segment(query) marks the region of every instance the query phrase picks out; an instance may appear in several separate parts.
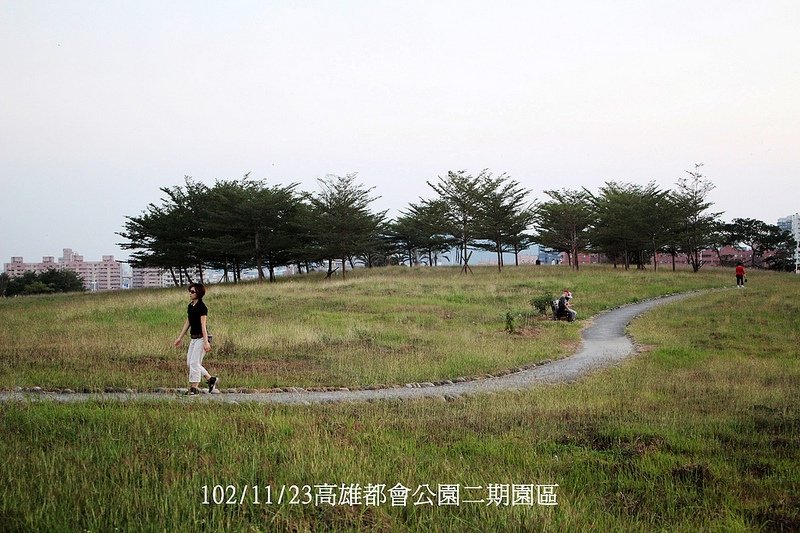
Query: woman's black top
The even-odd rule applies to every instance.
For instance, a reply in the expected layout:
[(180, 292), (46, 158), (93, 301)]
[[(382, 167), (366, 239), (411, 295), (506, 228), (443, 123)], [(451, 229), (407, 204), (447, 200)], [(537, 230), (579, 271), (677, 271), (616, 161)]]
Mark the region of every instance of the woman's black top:
[(190, 335), (194, 338), (198, 338), (202, 337), (202, 333), (201, 316), (208, 316), (208, 309), (201, 299), (194, 304), (196, 305), (188, 304), (188, 318), (190, 326)]

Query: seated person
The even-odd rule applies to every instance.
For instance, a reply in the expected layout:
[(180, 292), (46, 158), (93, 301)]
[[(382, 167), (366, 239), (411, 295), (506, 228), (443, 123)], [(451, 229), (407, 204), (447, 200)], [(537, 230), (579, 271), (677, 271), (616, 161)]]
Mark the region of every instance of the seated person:
[(564, 289), (562, 295), (558, 301), (557, 314), (557, 318), (567, 317), (570, 322), (575, 320), (577, 315), (576, 311), (573, 310), (570, 302), (572, 298), (572, 293), (568, 289)]

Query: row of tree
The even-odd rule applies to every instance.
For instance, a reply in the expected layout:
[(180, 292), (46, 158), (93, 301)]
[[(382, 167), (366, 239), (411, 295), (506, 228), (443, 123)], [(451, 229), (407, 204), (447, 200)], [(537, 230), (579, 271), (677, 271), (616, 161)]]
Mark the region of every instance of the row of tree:
[(495, 177), (487, 170), (474, 177), (461, 170), (449, 174), (431, 186), (440, 197), (410, 205), (395, 221), (388, 220), (385, 213), (370, 210), (373, 189), (356, 182), (355, 175), (332, 176), (319, 180), (320, 190), (315, 195), (298, 191), (297, 184), (270, 186), (246, 176), (240, 180), (223, 180), (207, 186), (186, 178), (185, 185), (160, 189), (165, 195), (160, 204), (150, 204), (140, 216), (126, 217), (121, 247), (132, 251), (131, 262), (134, 266), (170, 268), (176, 284), (207, 267), (222, 270), (226, 280), (238, 281), (244, 268), (256, 268), (260, 279), (274, 280), (276, 268), (292, 264), (307, 271), (327, 263), (328, 276), (341, 267), (343, 276), (347, 267), (360, 263), (369, 267), (390, 264), (436, 264), (455, 248), (456, 260), (468, 271), (472, 248), (494, 249), (502, 269), (502, 253), (511, 247), (517, 253), (530, 245), (532, 236), (526, 232), (532, 221), (533, 207), (526, 203), (527, 192), (505, 175)]
[(585, 189), (579, 190), (545, 191), (550, 199), (537, 207), (534, 223), (540, 230), (536, 238), (537, 242), (560, 251), (568, 251), (571, 263), (578, 269), (577, 255), (579, 251), (590, 251), (602, 254), (610, 261), (628, 268), (633, 264), (642, 269), (652, 258), (654, 270), (658, 266), (657, 253), (671, 254), (673, 271), (677, 256), (684, 255), (695, 273), (704, 265), (703, 251), (715, 250), (721, 265), (733, 262), (733, 258), (723, 256), (722, 249), (728, 246), (736, 248), (748, 247), (752, 250), (751, 265), (783, 270), (793, 270), (796, 244), (791, 233), (759, 220), (736, 218), (727, 224), (720, 219), (721, 213), (712, 211), (708, 196), (715, 186), (700, 173), (699, 164), (676, 183), (676, 190), (659, 189), (653, 182), (646, 185), (608, 182), (595, 194)]
[(720, 222), (720, 213), (711, 212), (708, 195), (714, 186), (701, 175), (699, 164), (670, 191), (654, 186), (609, 182), (596, 193), (585, 190), (548, 190), (544, 202), (529, 201), (529, 192), (504, 173), (496, 177), (486, 169), (475, 176), (463, 171), (453, 171), (428, 184), (436, 196), (411, 204), (391, 221), (384, 211), (372, 211), (373, 189), (356, 182), (356, 175), (332, 176), (319, 180), (320, 190), (312, 194), (300, 191), (297, 184), (271, 186), (247, 176), (239, 180), (222, 180), (209, 187), (187, 177), (183, 186), (160, 189), (165, 195), (160, 204), (149, 204), (141, 215), (128, 217), (121, 235), (126, 241), (119, 245), (131, 251), (132, 265), (171, 269), (176, 285), (204, 267), (223, 270), (225, 280), (239, 281), (243, 269), (256, 268), (260, 279), (274, 280), (277, 267), (295, 265), (302, 272), (326, 265), (328, 274), (360, 263), (368, 267), (392, 264), (437, 264), (443, 259), (459, 264), (468, 273), (473, 250), (485, 249), (497, 254), (498, 269), (503, 269), (503, 253), (517, 254), (535, 242), (558, 252), (568, 252), (572, 266), (578, 268), (577, 253), (588, 250), (601, 253), (617, 264), (642, 268), (659, 252), (686, 256), (695, 272), (703, 266), (702, 250), (745, 244), (753, 248), (753, 262), (767, 255), (772, 267), (786, 267), (794, 250), (792, 236), (760, 221), (739, 218), (728, 224)]
[(74, 271), (50, 269), (42, 273), (26, 272), (22, 275), (12, 278), (5, 272), (0, 275), (0, 296), (11, 297), (21, 295), (44, 294), (62, 292), (77, 292), (86, 290), (82, 280)]

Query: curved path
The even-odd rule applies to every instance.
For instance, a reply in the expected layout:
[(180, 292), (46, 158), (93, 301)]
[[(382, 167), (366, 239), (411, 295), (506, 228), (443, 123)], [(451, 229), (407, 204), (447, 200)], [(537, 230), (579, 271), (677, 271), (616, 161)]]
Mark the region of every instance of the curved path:
[(635, 353), (633, 341), (625, 334), (626, 327), (633, 319), (656, 306), (677, 301), (697, 293), (684, 293), (644, 301), (603, 312), (594, 317), (590, 325), (584, 329), (581, 349), (572, 356), (522, 371), (502, 376), (450, 384), (424, 387), (405, 387), (368, 390), (318, 392), (244, 393), (205, 394), (189, 398), (174, 394), (156, 393), (83, 393), (63, 394), (44, 392), (35, 393), (15, 392), (0, 393), (0, 401), (19, 399), (41, 400), (46, 399), (63, 402), (112, 399), (121, 401), (138, 400), (156, 400), (218, 401), (231, 403), (250, 402), (296, 404), (390, 400), (397, 401), (427, 397), (437, 397), (451, 401), (462, 395), (523, 389), (539, 385), (572, 381), (594, 370), (609, 366), (630, 356)]

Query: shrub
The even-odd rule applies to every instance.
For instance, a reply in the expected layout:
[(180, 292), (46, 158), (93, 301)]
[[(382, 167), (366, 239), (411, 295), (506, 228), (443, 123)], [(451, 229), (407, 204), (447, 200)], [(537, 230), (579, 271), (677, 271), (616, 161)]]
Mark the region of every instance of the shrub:
[(533, 298), (530, 302), (531, 304), (538, 313), (547, 316), (551, 309), (552, 302), (556, 299), (552, 294), (548, 293), (544, 293), (537, 297)]

